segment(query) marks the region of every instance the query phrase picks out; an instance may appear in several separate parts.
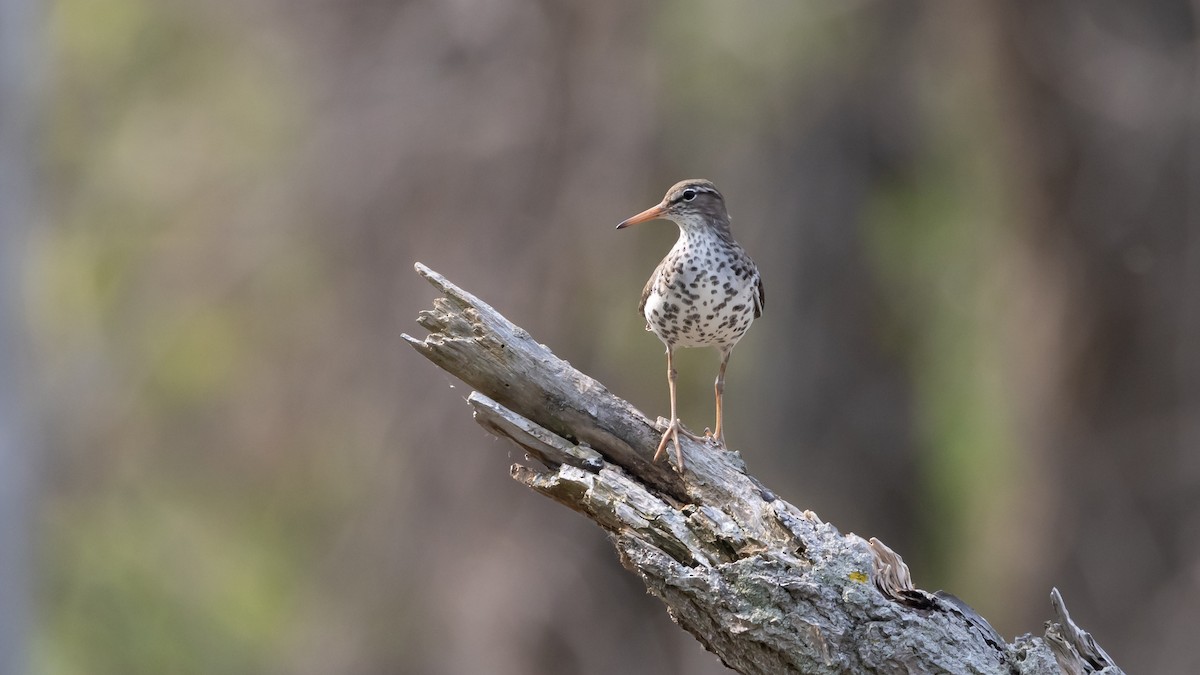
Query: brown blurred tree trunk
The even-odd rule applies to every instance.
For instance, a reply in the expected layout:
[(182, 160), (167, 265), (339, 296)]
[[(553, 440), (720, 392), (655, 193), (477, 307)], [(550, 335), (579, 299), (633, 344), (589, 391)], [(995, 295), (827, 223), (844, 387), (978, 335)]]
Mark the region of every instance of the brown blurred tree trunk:
[[(999, 252), (1013, 271), (1003, 318), (1009, 350), (1014, 423), (1027, 456), (1027, 500), (1021, 527), (1037, 522), (1040, 534), (1018, 567), (1025, 592), (1050, 579), (1068, 579), (1066, 590), (1100, 628), (1137, 627), (1137, 634), (1118, 629), (1115, 648), (1158, 671), (1189, 670), (1161, 640), (1183, 647), (1188, 641), (1172, 627), (1197, 624), (1196, 584), (1175, 582), (1191, 575), (1199, 552), (1191, 526), (1200, 515), (1194, 489), (1200, 476), (1194, 420), (1200, 386), (1198, 310), (1200, 299), (1197, 169), (1199, 165), (1197, 8), (1195, 4), (1105, 2), (1082, 4), (1064, 2), (992, 2), (984, 22), (994, 27), (996, 86), (1011, 184), (1004, 187), (1014, 206), (1011, 250)], [(1112, 547), (1130, 532), (1144, 533), (1138, 546)], [(1157, 596), (1153, 611), (1131, 613), (1129, 609)], [(1120, 69), (1105, 60), (1119, 53)]]

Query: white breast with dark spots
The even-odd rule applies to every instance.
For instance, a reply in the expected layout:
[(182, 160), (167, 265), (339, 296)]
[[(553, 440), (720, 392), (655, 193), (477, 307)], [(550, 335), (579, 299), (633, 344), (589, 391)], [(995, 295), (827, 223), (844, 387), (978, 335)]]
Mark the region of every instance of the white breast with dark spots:
[(649, 328), (666, 343), (679, 347), (725, 346), (737, 343), (754, 319), (757, 288), (755, 282), (756, 270), (742, 249), (692, 242), (681, 239), (667, 256), (645, 304), (644, 313)]

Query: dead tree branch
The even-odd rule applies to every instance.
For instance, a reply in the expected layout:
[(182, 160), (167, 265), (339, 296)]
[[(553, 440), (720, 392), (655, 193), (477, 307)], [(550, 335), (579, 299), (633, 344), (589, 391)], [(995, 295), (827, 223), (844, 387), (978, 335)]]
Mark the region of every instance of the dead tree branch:
[(673, 619), (734, 670), (746, 674), (812, 673), (997, 673), (1035, 675), (1121, 672), (1087, 634), (1072, 623), (1058, 593), (1054, 593), (1055, 622), (1047, 622), (1045, 637), (1025, 635), (1008, 644), (984, 619), (952, 595), (915, 589), (903, 560), (881, 542), (839, 532), (835, 527), (777, 497), (749, 473), (738, 454), (681, 437), (687, 459), (683, 477), (665, 462), (656, 465), (649, 460), (662, 432), (655, 422), (553, 353), (486, 304), (418, 262), (416, 270), (443, 294), (417, 321), (431, 332), (424, 340), (403, 336), (422, 355), (477, 390), (468, 398), (477, 422), (491, 433), (515, 442), (542, 466), (513, 465), (511, 475), (521, 483), (581, 513), (609, 532), (623, 564), (642, 579), (651, 593), (663, 601)]

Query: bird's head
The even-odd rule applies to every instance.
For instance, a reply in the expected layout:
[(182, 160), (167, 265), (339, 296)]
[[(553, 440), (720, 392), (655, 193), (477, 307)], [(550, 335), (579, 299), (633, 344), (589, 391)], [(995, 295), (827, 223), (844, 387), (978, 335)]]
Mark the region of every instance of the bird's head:
[(687, 179), (676, 184), (669, 189), (660, 203), (618, 224), (617, 229), (660, 218), (673, 221), (686, 231), (690, 230), (713, 229), (728, 231), (729, 218), (723, 197), (712, 182), (704, 179)]

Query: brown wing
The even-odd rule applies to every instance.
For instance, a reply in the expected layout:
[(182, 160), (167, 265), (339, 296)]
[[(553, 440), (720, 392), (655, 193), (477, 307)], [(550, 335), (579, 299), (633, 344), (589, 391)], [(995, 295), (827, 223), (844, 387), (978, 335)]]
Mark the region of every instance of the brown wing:
[(670, 254), (658, 264), (649, 278), (642, 292), (638, 308), (639, 315), (644, 315), (645, 306), (649, 296), (655, 284), (659, 278), (668, 262)]
[(648, 280), (642, 292), (638, 308), (639, 316), (643, 316), (647, 301), (658, 275), (658, 270), (657, 267)]
[(757, 287), (757, 293), (755, 299), (755, 319), (761, 317), (765, 304), (765, 286), (760, 274), (755, 276), (755, 283)]

